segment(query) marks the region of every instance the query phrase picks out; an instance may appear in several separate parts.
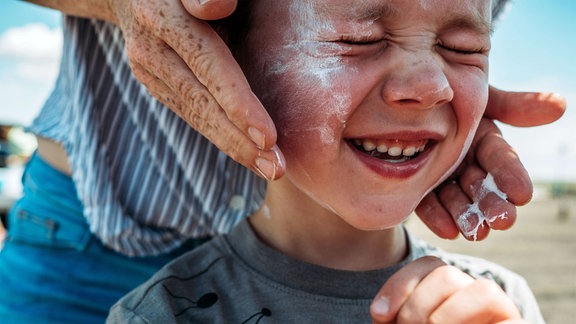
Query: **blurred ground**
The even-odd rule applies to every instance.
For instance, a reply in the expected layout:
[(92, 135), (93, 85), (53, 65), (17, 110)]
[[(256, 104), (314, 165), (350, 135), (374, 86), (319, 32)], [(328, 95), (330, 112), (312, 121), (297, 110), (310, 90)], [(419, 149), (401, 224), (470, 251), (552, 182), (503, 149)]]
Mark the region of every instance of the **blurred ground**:
[(418, 236), (435, 245), (454, 252), (478, 256), (498, 263), (524, 276), (531, 287), (540, 305), (544, 317), (548, 324), (572, 323), (576, 322), (576, 197), (536, 201), (519, 209), (517, 222), (510, 230), (503, 232), (492, 231), (487, 239), (481, 242), (469, 242), (461, 238), (455, 241), (447, 241), (436, 238), (415, 216), (409, 219), (407, 226)]

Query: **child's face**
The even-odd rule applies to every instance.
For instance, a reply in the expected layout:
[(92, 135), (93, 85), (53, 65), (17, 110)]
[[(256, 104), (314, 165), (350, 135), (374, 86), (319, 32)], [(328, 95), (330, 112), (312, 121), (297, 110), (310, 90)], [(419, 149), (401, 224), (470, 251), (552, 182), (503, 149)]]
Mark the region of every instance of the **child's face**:
[(350, 224), (361, 229), (380, 229), (396, 225), (411, 213), (422, 197), (454, 170), (468, 148), (487, 101), (488, 52), (490, 45), (490, 0), (453, 1), (449, 0), (369, 0), (359, 1), (337, 0), (255, 0), (252, 19), (253, 24), (248, 36), (243, 65), (254, 90), (268, 109), (279, 131), (279, 144), (287, 160), (287, 185), (306, 194), (323, 207), (335, 212)]

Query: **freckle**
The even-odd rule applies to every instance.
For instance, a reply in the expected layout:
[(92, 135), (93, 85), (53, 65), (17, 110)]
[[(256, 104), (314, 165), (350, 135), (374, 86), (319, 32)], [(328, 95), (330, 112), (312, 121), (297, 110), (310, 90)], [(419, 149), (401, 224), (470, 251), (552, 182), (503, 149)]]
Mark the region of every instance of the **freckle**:
[(188, 38), (192, 40), (193, 39), (195, 38), (194, 35), (195, 34), (189, 33), (188, 36)]
[(159, 14), (161, 17), (165, 17), (165, 15), (163, 11), (161, 10), (160, 10)]
[(220, 92), (221, 91), (221, 87), (219, 86), (218, 86), (215, 88), (217, 92)]

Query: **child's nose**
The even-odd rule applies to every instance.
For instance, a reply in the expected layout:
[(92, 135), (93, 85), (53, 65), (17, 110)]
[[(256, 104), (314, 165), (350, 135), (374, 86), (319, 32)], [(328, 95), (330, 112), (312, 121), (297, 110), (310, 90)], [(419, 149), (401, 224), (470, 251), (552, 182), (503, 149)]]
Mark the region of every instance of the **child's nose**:
[(442, 62), (432, 57), (422, 58), (413, 57), (415, 58), (402, 60), (393, 66), (385, 80), (383, 87), (382, 94), (384, 101), (391, 107), (405, 108), (426, 109), (432, 108), (450, 102), (453, 98), (453, 91), (443, 69)]

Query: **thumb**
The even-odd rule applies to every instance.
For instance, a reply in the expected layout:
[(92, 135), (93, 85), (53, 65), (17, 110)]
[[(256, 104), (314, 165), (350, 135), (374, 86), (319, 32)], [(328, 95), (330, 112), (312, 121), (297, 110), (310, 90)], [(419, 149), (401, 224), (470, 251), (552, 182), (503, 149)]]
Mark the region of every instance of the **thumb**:
[(196, 18), (204, 20), (216, 20), (221, 19), (227, 17), (232, 14), (235, 10), (237, 5), (237, 0), (181, 0), (184, 7), (190, 14)]
[(562, 116), (566, 108), (566, 99), (558, 94), (552, 93), (526, 92), (512, 92), (500, 90), (490, 86), (488, 104), (484, 115), (510, 125), (524, 127), (543, 125), (553, 122)]
[(398, 313), (402, 306), (422, 280), (431, 272), (437, 268), (446, 265), (443, 261), (435, 257), (430, 256), (426, 256), (411, 262), (399, 270), (393, 275), (389, 279), (380, 290), (370, 306), (370, 312), (374, 323), (387, 323), (394, 322)]

